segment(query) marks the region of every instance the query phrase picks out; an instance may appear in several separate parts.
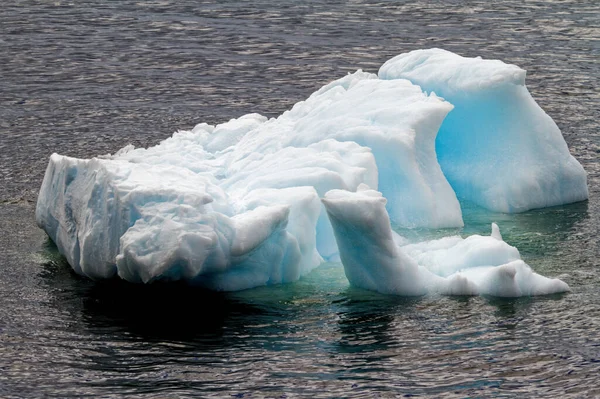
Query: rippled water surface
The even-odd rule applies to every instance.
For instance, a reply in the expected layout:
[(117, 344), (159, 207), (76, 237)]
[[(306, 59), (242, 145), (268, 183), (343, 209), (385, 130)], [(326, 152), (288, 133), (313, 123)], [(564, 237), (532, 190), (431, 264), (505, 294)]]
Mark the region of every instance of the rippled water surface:
[[(600, 353), (600, 123), (600, 3), (594, 0), (534, 1), (304, 1), (300, 2), (242, 1), (8, 1), (0, 9), (0, 397), (392, 397), (406, 395), (440, 397), (599, 397)], [(179, 129), (188, 129), (200, 122), (219, 123), (252, 111), (274, 117), (327, 82), (359, 68), (373, 72), (388, 58), (409, 50), (436, 46), (470, 56), (501, 59), (528, 69), (528, 89), (560, 127), (570, 148), (589, 174), (590, 201), (516, 215), (491, 214), (465, 204), (465, 234), (487, 232), (491, 221), (499, 222), (506, 240), (519, 248), (526, 261), (543, 274), (562, 277), (574, 290), (564, 295), (513, 300), (473, 297), (428, 297), (412, 299), (384, 296), (350, 288), (339, 265), (325, 264), (297, 283), (230, 294), (214, 294), (178, 286), (135, 286), (115, 282), (98, 284), (75, 276), (33, 221), (34, 202), (51, 152), (81, 157), (114, 152), (126, 144), (152, 145)], [(405, 234), (423, 237), (441, 232), (416, 231)]]

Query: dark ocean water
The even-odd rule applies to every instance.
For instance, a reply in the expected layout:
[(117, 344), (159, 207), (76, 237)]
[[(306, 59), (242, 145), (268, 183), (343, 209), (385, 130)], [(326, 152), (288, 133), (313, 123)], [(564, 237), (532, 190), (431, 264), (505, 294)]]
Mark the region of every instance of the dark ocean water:
[[(600, 2), (594, 0), (536, 1), (308, 1), (298, 2), (244, 1), (7, 1), (0, 8), (0, 398), (58, 397), (394, 397), (398, 396), (453, 397), (600, 397), (600, 94)], [(151, 146), (179, 129), (189, 129), (199, 122), (219, 123), (252, 111), (274, 117), (327, 82), (359, 68), (373, 72), (388, 58), (411, 49), (441, 47), (463, 55), (502, 59), (528, 69), (528, 89), (560, 127), (571, 150), (589, 174), (590, 201), (516, 215), (493, 214), (465, 205), (465, 233), (488, 232), (490, 220), (499, 222), (506, 240), (519, 248), (525, 260), (540, 273), (565, 279), (574, 291), (563, 295), (513, 300), (473, 297), (394, 298), (349, 288), (340, 266), (325, 264), (297, 283), (228, 294), (214, 294), (178, 286), (136, 286), (116, 282), (96, 283), (75, 276), (34, 221), (35, 200), (50, 153), (84, 157), (113, 152), (127, 144)]]

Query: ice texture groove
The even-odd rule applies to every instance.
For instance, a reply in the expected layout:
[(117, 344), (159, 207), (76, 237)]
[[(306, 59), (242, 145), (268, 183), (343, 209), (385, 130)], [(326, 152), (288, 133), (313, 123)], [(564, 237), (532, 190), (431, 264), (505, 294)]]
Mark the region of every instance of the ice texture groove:
[[(200, 123), (190, 131), (181, 131), (149, 149), (127, 146), (116, 153), (85, 160), (52, 154), (38, 198), (36, 219), (77, 273), (95, 279), (118, 277), (137, 283), (182, 280), (214, 290), (232, 291), (295, 281), (324, 261), (342, 261), (351, 285), (391, 294), (418, 295), (434, 291), (446, 294), (536, 295), (568, 289), (565, 283), (548, 283), (521, 260), (518, 251), (504, 242), (496, 225), (490, 237), (452, 237), (428, 243), (409, 244), (389, 228), (389, 218), (402, 227), (444, 228), (464, 225), (457, 195), (492, 209), (510, 212), (580, 200), (588, 197), (584, 170), (570, 154), (556, 125), (533, 101), (524, 85), (525, 72), (496, 60), (466, 59), (438, 49), (403, 54), (385, 63), (378, 75), (359, 71), (329, 83), (275, 119), (252, 113), (216, 126)], [(521, 107), (518, 116), (508, 113), (512, 102)], [(347, 208), (348, 197), (360, 206)]]

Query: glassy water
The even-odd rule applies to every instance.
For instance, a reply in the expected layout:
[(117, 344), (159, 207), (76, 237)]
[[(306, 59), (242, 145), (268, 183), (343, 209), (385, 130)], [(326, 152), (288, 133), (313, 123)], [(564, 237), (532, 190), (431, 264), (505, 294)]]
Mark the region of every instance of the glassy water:
[[(469, 397), (599, 397), (600, 332), (600, 216), (600, 91), (600, 4), (596, 1), (414, 1), (378, 2), (361, 0), (284, 2), (258, 1), (54, 1), (13, 0), (3, 4), (0, 22), (0, 397), (392, 397), (396, 396)], [(386, 59), (404, 51), (438, 46), (464, 55), (501, 59), (528, 69), (528, 86), (534, 97), (559, 125), (571, 150), (589, 173), (590, 201), (516, 215), (493, 214), (464, 203), (466, 225), (461, 234), (487, 233), (492, 220), (499, 223), (506, 241), (518, 247), (526, 261), (543, 274), (562, 277), (574, 292), (556, 296), (510, 300), (475, 297), (393, 298), (350, 288), (339, 265), (325, 264), (297, 283), (228, 294), (208, 293), (180, 286), (134, 286), (118, 282), (96, 283), (75, 276), (33, 221), (34, 202), (51, 152), (81, 157), (112, 153), (127, 144), (151, 146), (178, 129), (188, 129), (200, 122), (219, 123), (252, 111), (274, 117), (329, 81), (360, 68), (374, 73)], [(408, 237), (421, 238), (458, 232), (403, 231)]]

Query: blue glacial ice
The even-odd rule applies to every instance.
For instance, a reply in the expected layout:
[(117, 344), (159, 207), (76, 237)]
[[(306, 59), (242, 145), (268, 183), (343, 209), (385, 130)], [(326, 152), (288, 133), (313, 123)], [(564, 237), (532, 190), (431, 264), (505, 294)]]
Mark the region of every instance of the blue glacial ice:
[(39, 195), (35, 217), (76, 272), (93, 279), (119, 277), (131, 282), (184, 281), (210, 289), (229, 291), (295, 281), (325, 261), (342, 261), (350, 284), (385, 293), (417, 295), (432, 291), (447, 294), (535, 295), (568, 290), (567, 284), (537, 275), (521, 259), (517, 249), (503, 242), (497, 229), (491, 237), (453, 237), (411, 245), (391, 230), (389, 219), (400, 227), (462, 227), (463, 221), (458, 198), (465, 198), (490, 209), (511, 212), (587, 199), (586, 175), (579, 163), (571, 156), (558, 128), (533, 100), (524, 85), (525, 71), (498, 61), (465, 58), (440, 50), (423, 50), (401, 55), (383, 65), (378, 75), (358, 71), (330, 83), (272, 120), (252, 113), (216, 126), (200, 124), (190, 131), (182, 131), (148, 149), (127, 146), (116, 153), (87, 160), (52, 154)]
[(407, 79), (428, 92), (434, 92), (454, 105), (454, 109), (443, 122), (436, 140), (436, 151), (442, 170), (459, 198), (464, 198), (488, 209), (500, 212), (518, 212), (585, 200), (588, 196), (587, 177), (582, 167), (570, 153), (559, 129), (555, 123), (537, 104), (525, 86), (526, 71), (514, 65), (509, 65), (497, 60), (483, 60), (479, 58), (467, 58), (439, 49), (415, 51), (392, 58), (379, 69), (380, 79)]

